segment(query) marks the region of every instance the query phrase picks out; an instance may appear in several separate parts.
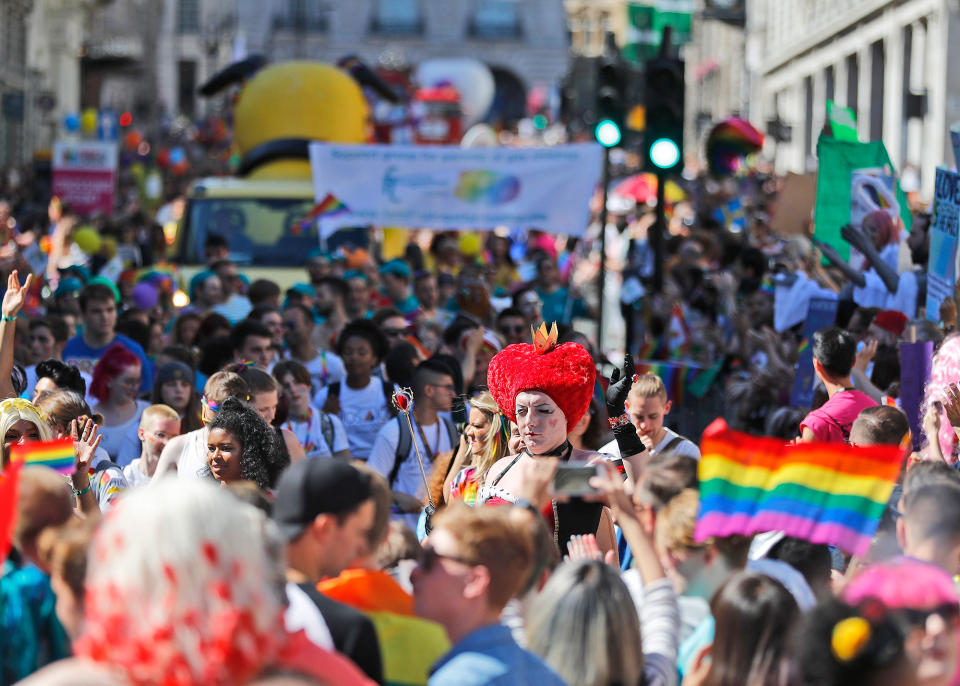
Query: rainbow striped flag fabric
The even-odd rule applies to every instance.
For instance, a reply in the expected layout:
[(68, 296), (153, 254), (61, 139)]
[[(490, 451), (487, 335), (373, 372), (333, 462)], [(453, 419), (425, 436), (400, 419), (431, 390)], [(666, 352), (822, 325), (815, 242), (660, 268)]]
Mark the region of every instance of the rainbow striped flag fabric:
[(898, 446), (875, 446), (860, 448), (843, 444), (804, 444), (789, 446), (776, 439), (761, 438), (730, 430), (722, 419), (718, 419), (704, 432), (701, 444), (702, 457), (699, 465), (700, 507), (695, 533), (696, 540), (777, 530), (811, 542), (835, 545), (852, 554), (865, 555), (887, 505), (906, 454)]
[(42, 442), (35, 442), (18, 445), (14, 445), (11, 449), (11, 460), (16, 461), (21, 461), (27, 466), (45, 466), (66, 475), (73, 474), (75, 467), (75, 449), (73, 440), (69, 438), (65, 438)]
[(0, 565), (5, 561), (10, 550), (17, 513), (19, 477), (23, 466), (21, 462), (12, 460), (6, 470), (0, 471)]

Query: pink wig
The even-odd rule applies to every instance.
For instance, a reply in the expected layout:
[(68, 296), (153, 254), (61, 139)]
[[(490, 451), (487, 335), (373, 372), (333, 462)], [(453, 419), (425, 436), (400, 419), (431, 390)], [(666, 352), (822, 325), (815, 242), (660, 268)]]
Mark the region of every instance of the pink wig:
[(871, 566), (858, 575), (843, 591), (843, 600), (854, 606), (868, 598), (875, 598), (890, 608), (928, 608), (944, 604), (958, 602), (957, 592), (950, 575), (940, 568), (934, 565), (907, 558), (899, 558), (892, 561)]
[[(926, 386), (923, 402), (921, 408), (921, 418), (927, 410), (934, 401), (942, 401), (946, 396), (946, 390), (949, 385), (960, 382), (960, 335), (955, 334), (947, 337), (933, 358), (930, 379)], [(945, 412), (941, 410), (939, 440), (944, 459), (951, 465), (957, 462), (955, 433), (948, 420)]]

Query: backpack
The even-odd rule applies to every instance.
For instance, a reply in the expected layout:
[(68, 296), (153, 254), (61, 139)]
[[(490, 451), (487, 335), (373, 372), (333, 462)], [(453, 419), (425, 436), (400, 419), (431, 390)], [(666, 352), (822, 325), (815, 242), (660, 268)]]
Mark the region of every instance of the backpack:
[[(394, 463), (388, 478), (388, 482), (392, 488), (395, 482), (402, 464), (409, 455), (410, 451), (413, 446), (413, 437), (410, 430), (410, 425), (401, 417), (395, 417), (399, 427), (399, 436), (396, 450)], [(448, 434), (450, 445), (455, 449), (458, 444), (459, 438), (455, 427), (452, 422), (445, 417), (438, 415), (438, 419), (446, 430)]]

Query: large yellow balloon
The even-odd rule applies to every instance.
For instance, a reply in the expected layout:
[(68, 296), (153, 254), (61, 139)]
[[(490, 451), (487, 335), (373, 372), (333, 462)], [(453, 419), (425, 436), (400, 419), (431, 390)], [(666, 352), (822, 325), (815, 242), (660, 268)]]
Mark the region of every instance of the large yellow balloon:
[(73, 232), (72, 238), (74, 243), (86, 254), (91, 255), (99, 251), (101, 244), (101, 238), (98, 232), (93, 228), (89, 226), (85, 226), (77, 229)]
[(98, 115), (96, 108), (87, 108), (82, 112), (80, 120), (81, 130), (85, 133), (92, 133), (96, 130)]
[[(290, 61), (269, 66), (258, 72), (242, 90), (234, 110), (235, 142), (242, 156), (261, 144), (274, 140), (296, 138), (344, 143), (363, 143), (369, 141), (370, 111), (360, 87), (349, 75), (332, 65), (306, 61)], [(266, 164), (251, 173), (249, 178), (310, 178), (310, 162), (290, 160)]]

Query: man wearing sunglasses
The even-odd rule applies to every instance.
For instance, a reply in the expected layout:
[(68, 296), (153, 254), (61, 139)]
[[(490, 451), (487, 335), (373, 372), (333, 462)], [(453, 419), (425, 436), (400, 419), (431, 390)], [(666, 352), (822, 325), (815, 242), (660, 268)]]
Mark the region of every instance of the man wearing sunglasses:
[(506, 345), (510, 345), (520, 343), (529, 343), (531, 339), (530, 328), (530, 324), (525, 317), (522, 311), (513, 307), (508, 307), (499, 313), (497, 319), (497, 328), (504, 340)]
[(455, 502), (435, 517), (433, 530), (424, 546), (422, 557), (411, 578), (414, 590), (414, 610), (420, 616), (443, 625), (454, 647), (434, 665), (427, 686), (493, 685), (502, 686), (522, 685), (555, 686), (565, 683), (540, 658), (519, 646), (513, 639), (509, 628), (500, 623), (500, 616), (507, 602), (514, 597), (530, 573), (534, 554), (532, 537), (520, 518), (511, 515), (510, 508), (470, 508)]

